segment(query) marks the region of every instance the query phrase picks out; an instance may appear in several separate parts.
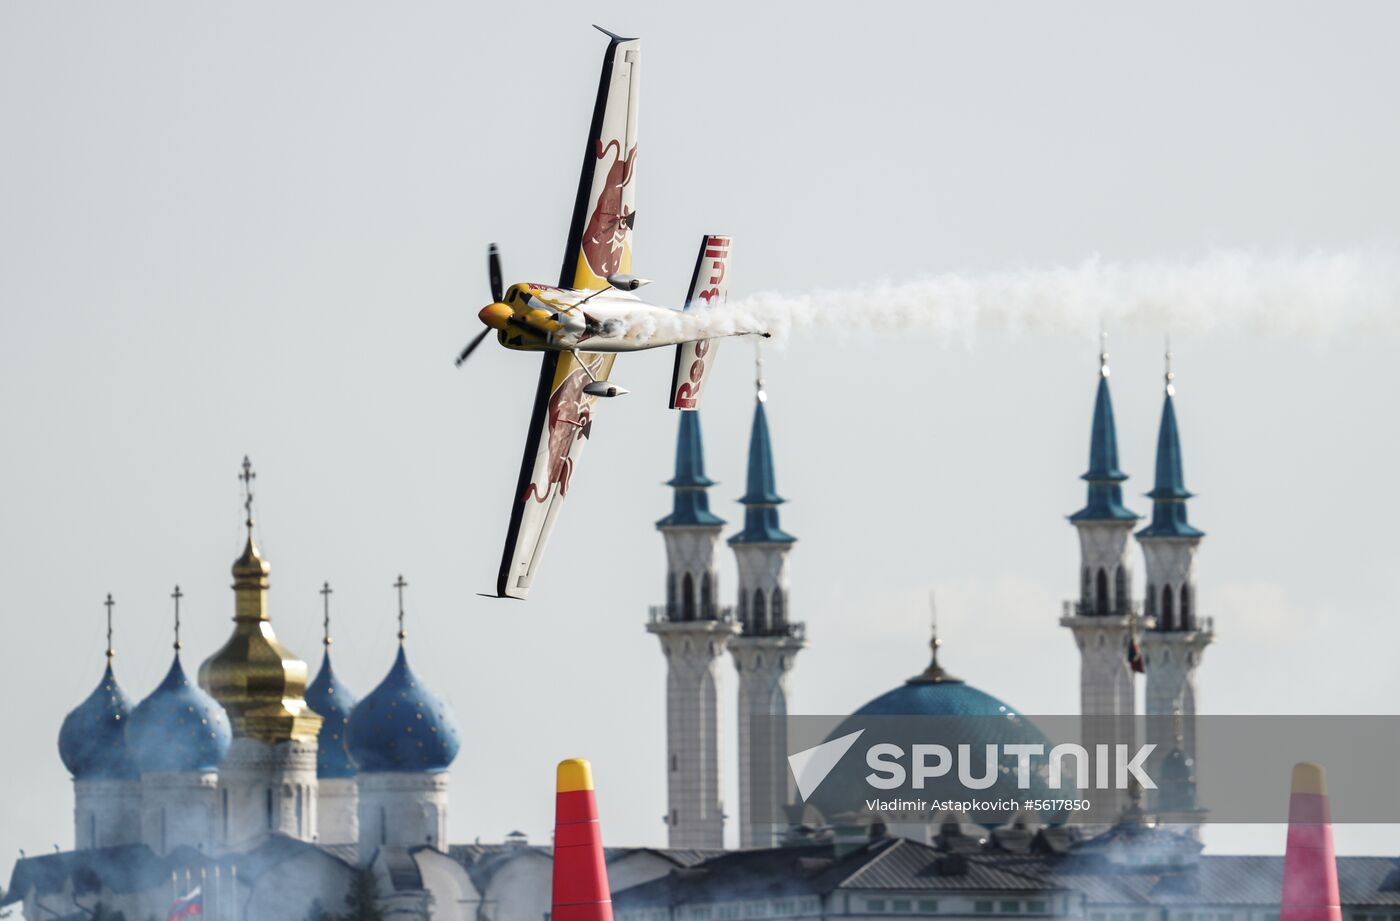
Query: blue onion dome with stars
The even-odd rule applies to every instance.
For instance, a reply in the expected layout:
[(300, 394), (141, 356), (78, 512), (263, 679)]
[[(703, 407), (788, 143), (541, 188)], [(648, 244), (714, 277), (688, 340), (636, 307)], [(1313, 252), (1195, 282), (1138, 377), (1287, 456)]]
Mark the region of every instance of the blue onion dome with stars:
[(356, 775), (356, 767), (346, 747), (347, 723), (358, 701), (334, 672), (330, 653), (332, 641), (329, 630), (329, 603), (330, 587), (327, 582), (321, 591), (326, 601), (324, 655), (319, 671), (305, 692), (305, 701), (323, 720), (318, 736), (317, 773), (319, 779), (350, 778)]
[(111, 642), (111, 609), (114, 603), (109, 593), (105, 603), (108, 610), (108, 638), (106, 667), (100, 683), (85, 700), (65, 717), (60, 730), (58, 745), (61, 759), (75, 780), (128, 780), (138, 777), (137, 768), (127, 749), (125, 734), (131, 711), (131, 702), (115, 680), (112, 662), (114, 654)]
[(177, 652), (169, 671), (158, 687), (136, 707), (131, 715), (126, 735), (127, 743), (142, 774), (163, 773), (205, 772), (215, 770), (227, 753), (231, 743), (231, 728), (225, 711), (211, 696), (188, 679)]
[(393, 665), (384, 680), (354, 708), (347, 725), (346, 746), (360, 773), (440, 773), (447, 770), (459, 751), (460, 741), (456, 721), (447, 703), (427, 689), (409, 666), (404, 645), (402, 589), (406, 584), (401, 577), (396, 585), (400, 593), (400, 645)]

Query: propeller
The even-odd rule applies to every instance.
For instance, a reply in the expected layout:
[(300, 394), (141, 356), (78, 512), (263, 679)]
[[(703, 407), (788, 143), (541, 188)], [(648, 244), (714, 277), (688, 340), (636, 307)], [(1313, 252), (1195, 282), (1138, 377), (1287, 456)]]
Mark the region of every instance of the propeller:
[(491, 243), (488, 248), (488, 258), (490, 289), (493, 302), (499, 302), (503, 300), (504, 292), (502, 282), (502, 274), (498, 244)]
[(487, 328), (472, 339), (455, 360), (454, 365), (460, 368), (470, 356), (482, 343), (493, 330)]
[[(491, 296), (493, 303), (500, 303), (504, 296), (501, 265), (498, 245), (492, 242), (488, 248), (488, 270)], [(456, 358), (454, 363), (455, 367), (461, 367), (471, 355), (482, 343), (493, 330), (489, 326), (472, 339)]]

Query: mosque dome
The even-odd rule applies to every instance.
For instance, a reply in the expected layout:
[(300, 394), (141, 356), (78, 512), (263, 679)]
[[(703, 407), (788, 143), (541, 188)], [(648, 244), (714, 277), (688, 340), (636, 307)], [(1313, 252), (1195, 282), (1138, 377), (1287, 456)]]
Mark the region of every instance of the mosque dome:
[(321, 667), (305, 694), (306, 703), (323, 719), (318, 735), (317, 774), (320, 779), (354, 777), (357, 771), (346, 747), (347, 721), (358, 702), (334, 672), (328, 645)]
[(459, 750), (460, 743), (456, 723), (449, 706), (441, 699), (427, 690), (411, 669), (401, 644), (394, 664), (385, 679), (353, 709), (347, 725), (346, 746), (359, 772), (438, 773), (447, 770)]
[(215, 770), (226, 754), (231, 743), (231, 730), (227, 715), (218, 702), (188, 679), (177, 654), (168, 673), (158, 687), (133, 710), (128, 724), (126, 742), (141, 773), (176, 773)]
[[(926, 670), (863, 705), (829, 735), (834, 739), (864, 728), (868, 731), (861, 744), (876, 741), (870, 733), (898, 732), (897, 725), (871, 724), (862, 717), (936, 717), (927, 729), (944, 738), (921, 739), (950, 745), (969, 744), (972, 751), (979, 752), (987, 745), (1034, 744), (1051, 747), (1043, 733), (1010, 705), (948, 673), (938, 663), (938, 650), (941, 644), (936, 635), (931, 641), (932, 659)], [(1043, 777), (1033, 774), (1031, 791), (1017, 789), (1014, 758), (1003, 758), (997, 769), (998, 776), (993, 786), (980, 794), (989, 799), (1014, 799), (1046, 795)], [(853, 761), (851, 765), (843, 763), (831, 776), (840, 777), (843, 771), (849, 773), (848, 784), (825, 782), (815, 795), (813, 805), (831, 820), (839, 810), (831, 799), (823, 801), (822, 792), (834, 789), (853, 789), (866, 767)], [(965, 791), (950, 777), (931, 780), (925, 793), (929, 799), (966, 799)], [(991, 827), (1006, 823), (1013, 816), (989, 812), (977, 815), (976, 820)], [(1041, 816), (1053, 822), (1059, 816)], [(982, 771), (980, 759), (976, 772)]]
[(101, 681), (88, 697), (65, 717), (60, 731), (58, 745), (62, 761), (75, 780), (115, 780), (134, 779), (139, 775), (127, 748), (125, 734), (131, 711), (131, 702), (117, 683), (109, 660)]

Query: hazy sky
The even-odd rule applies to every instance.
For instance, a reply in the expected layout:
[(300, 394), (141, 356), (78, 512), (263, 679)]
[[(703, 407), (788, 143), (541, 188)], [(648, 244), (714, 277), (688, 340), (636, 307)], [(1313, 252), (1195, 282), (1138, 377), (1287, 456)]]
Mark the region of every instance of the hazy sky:
[[(317, 667), (321, 580), (333, 582), (337, 668), (354, 691), (367, 694), (393, 660), (395, 575), (408, 578), (410, 657), (423, 679), (454, 704), (466, 740), (452, 772), (451, 840), (497, 840), (515, 828), (547, 841), (555, 761), (580, 754), (595, 761), (609, 842), (664, 843), (664, 663), (645, 611), (663, 598), (664, 546), (652, 523), (666, 513), (676, 418), (664, 408), (670, 354), (625, 356), (614, 375), (634, 393), (604, 406), (541, 577), (526, 604), (479, 598), (494, 582), (538, 360), (487, 347), (461, 372), (451, 366), (487, 296), (485, 245), (500, 242), (508, 279), (555, 279), (604, 42), (589, 22), (645, 38), (635, 266), (659, 297), (679, 299), (703, 231), (734, 234), (736, 294), (1073, 264), (1086, 258), (1191, 260), (1223, 247), (1282, 253), (1395, 246), (1400, 128), (1394, 113), (1400, 9), (1390, 4), (1105, 3), (860, 5), (724, 4), (671, 10), (642, 4), (205, 4), (0, 5), (0, 479), (9, 489), (0, 541), (4, 636), (0, 644), (0, 859), (72, 844), (71, 787), (54, 745), (62, 717), (94, 687), (102, 670), (102, 596), (116, 595), (118, 678), (134, 699), (148, 694), (169, 664), (171, 586), (184, 589), (187, 668), (214, 652), (230, 629), (229, 571), (241, 543), (237, 462), (255, 460), (260, 544), (272, 567), (271, 607), (278, 636)], [(1057, 618), (1076, 585), (1077, 540), (1064, 517), (1081, 505), (1097, 351), (1092, 322), (1070, 335), (980, 333), (971, 343), (856, 329), (803, 334), (768, 352), (767, 377), (784, 527), (795, 535), (792, 607), (813, 640), (791, 676), (796, 711), (846, 713), (925, 666), (929, 587), (939, 592), (946, 667), (1029, 714), (1078, 712), (1077, 653)], [(1219, 633), (1200, 673), (1202, 709), (1218, 713), (1392, 713), (1399, 702), (1394, 336), (1342, 332), (1325, 337), (1232, 334), (1174, 337), (1191, 519), (1209, 534), (1199, 556), (1200, 605)], [(1113, 337), (1112, 380), (1130, 508), (1146, 512), (1161, 388), (1161, 329)], [(751, 345), (725, 343), (702, 417), (716, 512), (736, 522), (753, 396)], [(1344, 850), (1400, 852), (1400, 829), (1344, 829)], [(1215, 848), (1280, 851), (1277, 829), (1213, 832)]]

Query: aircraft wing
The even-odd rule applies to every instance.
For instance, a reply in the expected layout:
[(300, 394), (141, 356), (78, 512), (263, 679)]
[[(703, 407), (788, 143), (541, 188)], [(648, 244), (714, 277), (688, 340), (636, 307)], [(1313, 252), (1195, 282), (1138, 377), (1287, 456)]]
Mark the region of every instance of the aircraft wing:
[[(640, 71), (640, 40), (611, 36), (604, 60), (559, 282), (562, 288), (605, 289), (608, 275), (631, 272), (636, 180), (638, 91)], [(588, 378), (577, 360), (568, 353), (546, 352), (543, 360), (497, 584), (497, 596), (526, 599), (547, 542), (568, 491), (585, 441), (590, 437), (598, 398), (581, 392)], [(581, 352), (595, 378), (606, 380), (616, 355)]]

